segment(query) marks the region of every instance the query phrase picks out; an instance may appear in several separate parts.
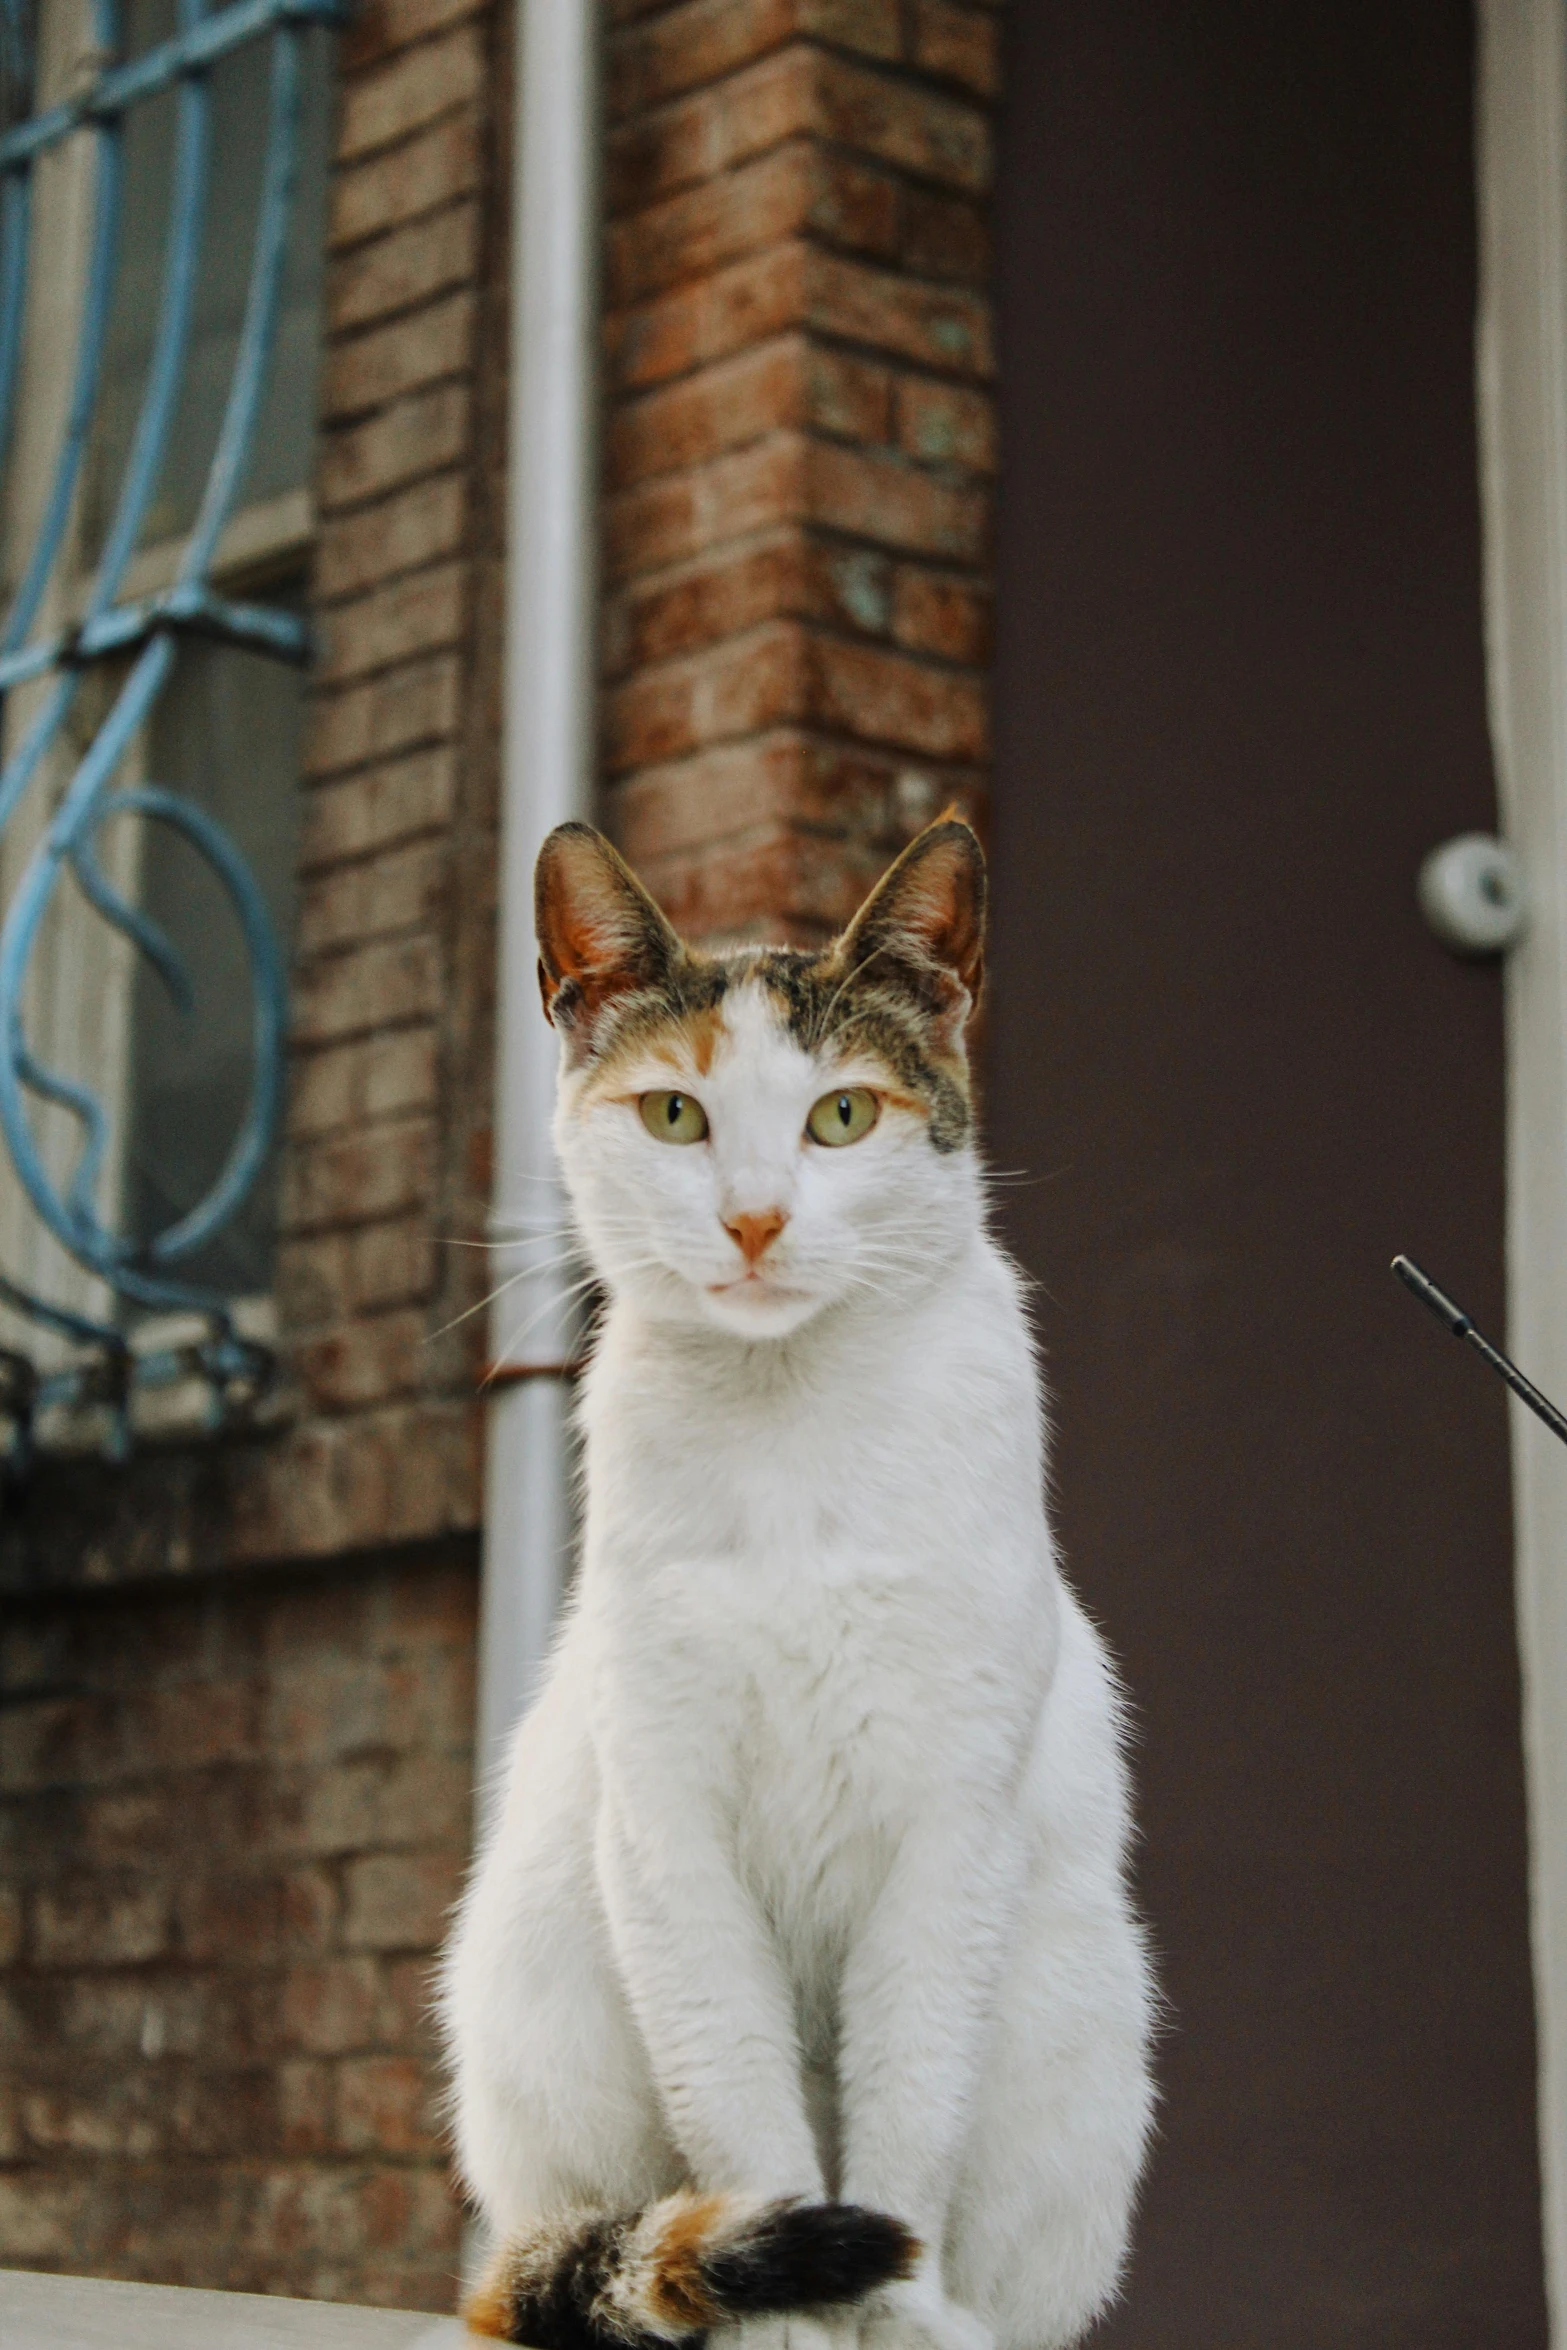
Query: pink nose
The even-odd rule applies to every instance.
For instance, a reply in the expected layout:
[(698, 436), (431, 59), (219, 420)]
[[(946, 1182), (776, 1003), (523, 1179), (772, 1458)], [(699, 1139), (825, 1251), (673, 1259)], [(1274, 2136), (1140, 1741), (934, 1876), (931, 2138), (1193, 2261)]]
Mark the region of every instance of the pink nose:
[(739, 1214), (725, 1221), (725, 1229), (740, 1249), (748, 1266), (754, 1266), (788, 1221), (787, 1213), (777, 1208), (759, 1213)]

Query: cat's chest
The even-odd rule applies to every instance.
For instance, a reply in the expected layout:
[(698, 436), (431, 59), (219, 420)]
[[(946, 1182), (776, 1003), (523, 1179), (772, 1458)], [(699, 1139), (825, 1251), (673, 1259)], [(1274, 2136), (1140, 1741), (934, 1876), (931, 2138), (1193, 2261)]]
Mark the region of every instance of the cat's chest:
[(848, 1831), (897, 1837), (924, 1800), (933, 1768), (932, 1732), (939, 1724), (949, 1739), (975, 1699), (975, 1647), (960, 1635), (964, 1609), (954, 1561), (943, 1576), (933, 1561), (870, 1549), (863, 1542), (822, 1540), (808, 1553), (717, 1555), (672, 1561), (651, 1581), (642, 1629), (643, 1659), (686, 1692), (711, 1727), (711, 1752), (726, 1810), (766, 1825), (767, 1835), (796, 1834), (802, 1853), (819, 1853)]

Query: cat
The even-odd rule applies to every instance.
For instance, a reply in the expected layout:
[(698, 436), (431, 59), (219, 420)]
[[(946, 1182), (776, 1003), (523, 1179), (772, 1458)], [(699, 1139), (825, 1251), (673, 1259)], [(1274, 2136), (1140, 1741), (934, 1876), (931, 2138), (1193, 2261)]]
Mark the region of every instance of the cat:
[(975, 833), (951, 817), (916, 837), (830, 948), (699, 953), (685, 944), (607, 841), (580, 823), (553, 832), (536, 868), (541, 992), (562, 1044), (555, 1140), (578, 1231), (609, 1300), (581, 1391), (586, 1510), (580, 1572), (543, 1688), (515, 1738), (506, 1783), (444, 1957), (441, 2002), (462, 2171), (501, 2248), (464, 2312), (474, 2330), (547, 2350), (665, 2350), (738, 2325), (735, 2350), (1045, 2350), (1074, 2341), (1117, 2291), (1153, 2110), (1149, 2049), (1157, 1995), (1125, 1879), (1129, 1816), (1119, 1691), (1099, 1638), (1060, 1576), (1045, 1512), (1042, 1404), (1019, 1274), (988, 1235), (965, 1040), (981, 987), (986, 873)]

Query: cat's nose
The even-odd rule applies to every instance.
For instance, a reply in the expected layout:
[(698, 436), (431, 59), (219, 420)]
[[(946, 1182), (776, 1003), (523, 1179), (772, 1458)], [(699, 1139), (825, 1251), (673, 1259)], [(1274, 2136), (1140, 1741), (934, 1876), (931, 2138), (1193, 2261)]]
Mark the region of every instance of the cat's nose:
[(738, 1214), (725, 1220), (725, 1229), (740, 1249), (748, 1266), (754, 1266), (788, 1221), (787, 1212), (774, 1208), (763, 1212)]

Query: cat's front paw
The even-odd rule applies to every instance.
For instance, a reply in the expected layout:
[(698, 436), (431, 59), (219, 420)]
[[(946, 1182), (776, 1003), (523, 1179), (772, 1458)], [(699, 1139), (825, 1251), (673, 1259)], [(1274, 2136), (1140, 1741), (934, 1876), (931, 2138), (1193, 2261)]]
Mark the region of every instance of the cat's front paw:
[(978, 2316), (954, 2303), (926, 2280), (917, 2277), (883, 2290), (867, 2308), (859, 2328), (859, 2350), (996, 2350), (993, 2332)]

